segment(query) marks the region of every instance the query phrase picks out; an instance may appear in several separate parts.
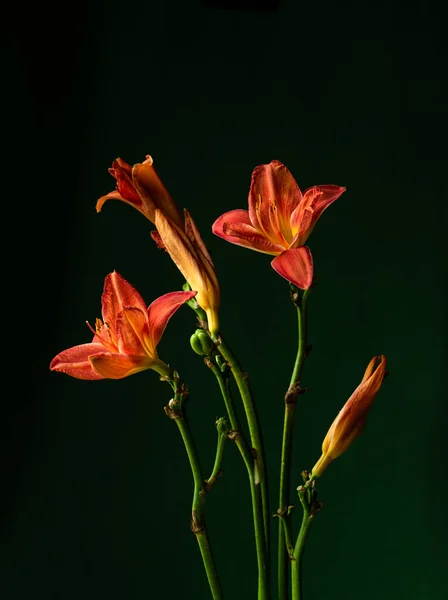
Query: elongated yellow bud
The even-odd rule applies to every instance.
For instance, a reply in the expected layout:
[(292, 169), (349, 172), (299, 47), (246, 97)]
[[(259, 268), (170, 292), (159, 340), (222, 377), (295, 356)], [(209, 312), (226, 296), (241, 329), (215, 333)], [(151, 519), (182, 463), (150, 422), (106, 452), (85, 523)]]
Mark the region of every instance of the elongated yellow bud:
[(364, 428), (369, 410), (373, 404), (383, 381), (386, 370), (386, 358), (383, 354), (373, 358), (367, 367), (363, 379), (339, 413), (328, 431), (322, 445), (322, 455), (312, 470), (312, 477), (320, 477), (332, 460), (344, 453)]
[(196, 300), (201, 308), (206, 312), (210, 333), (217, 333), (219, 328), (218, 317), (218, 311), (220, 300), (220, 292), (216, 274), (212, 261), (195, 225), (187, 211), (185, 211), (185, 233), (159, 210), (155, 210), (155, 224), (161, 239), (170, 256), (189, 284), (192, 290), (197, 292)]

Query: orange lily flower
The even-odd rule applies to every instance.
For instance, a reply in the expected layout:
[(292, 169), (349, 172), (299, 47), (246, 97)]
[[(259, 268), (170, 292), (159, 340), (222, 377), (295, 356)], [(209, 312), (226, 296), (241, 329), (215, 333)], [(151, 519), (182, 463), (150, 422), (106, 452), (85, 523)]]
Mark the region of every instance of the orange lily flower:
[(312, 476), (317, 477), (321, 476), (331, 461), (344, 453), (363, 430), (366, 422), (367, 416), (375, 400), (377, 394), (382, 384), (386, 371), (386, 358), (383, 354), (373, 358), (368, 365), (363, 378), (360, 384), (341, 410), (332, 424), (322, 444), (322, 455), (312, 470)]
[(181, 305), (196, 295), (196, 292), (172, 292), (158, 298), (148, 308), (136, 289), (117, 273), (106, 275), (102, 297), (102, 319), (96, 319), (95, 330), (89, 325), (94, 333), (93, 342), (76, 346), (63, 351), (54, 358), (49, 366), (51, 370), (65, 373), (76, 378), (89, 380), (110, 379), (120, 379), (146, 369), (152, 369), (162, 375), (168, 375), (170, 371), (169, 366), (159, 359), (156, 348), (171, 317)]
[(220, 291), (216, 274), (212, 260), (195, 224), (187, 210), (185, 210), (185, 230), (180, 228), (174, 223), (160, 210), (155, 210), (155, 224), (163, 244), (174, 262), (193, 290), (197, 291), (196, 299), (200, 307), (206, 312), (209, 329), (211, 333), (217, 333), (219, 328), (218, 317), (218, 311), (220, 300)]
[(248, 201), (249, 210), (237, 209), (226, 213), (217, 219), (212, 227), (213, 233), (234, 244), (246, 247), (256, 251), (277, 256), (271, 263), (272, 267), (283, 277), (301, 289), (308, 289), (312, 283), (313, 273), (313, 264), (311, 252), (304, 244), (322, 213), (332, 203), (345, 191), (344, 187), (333, 185), (314, 186), (302, 193), (290, 171), (279, 161), (275, 160), (270, 163), (256, 167), (253, 172)]
[(137, 163), (132, 167), (120, 158), (114, 161), (109, 171), (116, 180), (117, 189), (102, 197), (97, 201), (96, 210), (100, 212), (105, 202), (110, 199), (116, 199), (121, 200), (135, 207), (153, 223), (155, 218), (155, 210), (160, 209), (174, 222), (179, 226), (183, 227), (182, 215), (154, 169), (152, 157), (148, 155), (143, 163)]

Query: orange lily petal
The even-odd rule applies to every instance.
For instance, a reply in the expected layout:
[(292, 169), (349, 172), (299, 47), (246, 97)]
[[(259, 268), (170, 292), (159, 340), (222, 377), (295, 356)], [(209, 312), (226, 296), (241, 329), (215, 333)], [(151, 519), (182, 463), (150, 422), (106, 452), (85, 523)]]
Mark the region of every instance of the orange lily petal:
[(50, 370), (64, 373), (78, 379), (91, 380), (98, 380), (104, 378), (100, 374), (93, 370), (89, 358), (98, 354), (103, 354), (105, 349), (103, 345), (99, 343), (89, 343), (72, 347), (61, 352), (51, 361)]
[(131, 306), (127, 306), (117, 315), (116, 322), (116, 326), (118, 346), (119, 353), (133, 355), (143, 355), (147, 353), (144, 343), (144, 340), (148, 333), (148, 326), (146, 308), (144, 312), (138, 308)]
[(194, 297), (198, 293), (195, 291), (179, 291), (166, 294), (154, 300), (148, 308), (149, 340), (148, 344), (154, 351), (162, 336), (169, 320), (182, 304)]
[[(268, 232), (281, 232), (283, 236), (288, 237), (290, 215), (302, 199), (301, 191), (290, 171), (279, 160), (275, 160), (270, 163), (256, 167), (253, 172), (249, 196), (249, 214), (251, 222), (256, 228), (259, 224), (262, 230)], [(276, 217), (272, 212), (275, 205)]]
[(118, 314), (123, 310), (124, 306), (131, 306), (139, 309), (146, 314), (146, 304), (137, 290), (120, 275), (115, 271), (105, 277), (104, 287), (102, 297), (102, 313), (104, 322), (107, 323), (113, 335), (115, 335), (115, 326)]
[(148, 155), (143, 163), (136, 163), (132, 169), (133, 182), (146, 208), (146, 215), (154, 224), (155, 218), (155, 209), (158, 208), (169, 218), (180, 227), (183, 228), (183, 221), (182, 216), (172, 198), (157, 174), (153, 166), (153, 161), (152, 157)]
[(308, 247), (304, 246), (299, 246), (301, 247), (286, 250), (272, 261), (271, 264), (275, 271), (287, 280), (303, 290), (308, 289), (311, 285), (313, 278), (313, 262), (312, 255)]
[(273, 255), (277, 255), (285, 250), (285, 246), (272, 242), (261, 232), (253, 226), (250, 220), (248, 211), (240, 209), (235, 209), (224, 214), (215, 221), (212, 227), (213, 233), (229, 242), (260, 252)]
[(138, 356), (107, 353), (103, 353), (90, 357), (90, 361), (94, 370), (103, 378), (114, 379), (120, 379), (144, 370), (150, 369), (155, 361), (146, 356)]
[(339, 198), (347, 188), (335, 185), (323, 185), (321, 186), (315, 186), (306, 190), (301, 203), (291, 216), (291, 227), (293, 232), (297, 232), (294, 244), (304, 244), (311, 233), (318, 220), (326, 208), (328, 208), (333, 202)]

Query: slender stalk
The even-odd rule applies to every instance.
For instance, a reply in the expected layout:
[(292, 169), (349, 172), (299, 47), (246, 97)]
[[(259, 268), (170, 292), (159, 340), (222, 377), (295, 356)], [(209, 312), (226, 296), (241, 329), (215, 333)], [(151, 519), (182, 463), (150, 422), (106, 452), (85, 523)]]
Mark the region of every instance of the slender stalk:
[(223, 597), (211, 549), (206, 526), (204, 506), (206, 491), (204, 485), (204, 480), (199, 459), (192, 434), (187, 420), (184, 413), (183, 405), (187, 393), (183, 385), (178, 382), (178, 380), (168, 381), (172, 385), (175, 392), (175, 396), (164, 410), (170, 418), (174, 420), (181, 434), (187, 453), (190, 464), (194, 482), (191, 522), (191, 529), (197, 540), (208, 580), (213, 600), (222, 600)]
[(237, 359), (220, 334), (219, 336), (214, 338), (218, 350), (226, 361), (230, 368), (237, 385), (243, 404), (248, 424), (252, 447), (255, 453), (255, 485), (260, 485), (261, 489), (265, 544), (268, 559), (267, 564), (267, 569), (269, 569), (269, 526), (270, 522), (269, 501), (267, 479), (267, 474), (265, 466), (265, 455), (261, 429), (258, 416), (247, 376), (241, 367)]
[(293, 288), (291, 298), (297, 309), (298, 329), (298, 346), (296, 358), (288, 390), (285, 396), (285, 405), (280, 472), (279, 499), (279, 505), (278, 514), (282, 517), (279, 521), (278, 540), (278, 600), (288, 600), (288, 565), (290, 561), (286, 545), (285, 532), (289, 518), (288, 509), (290, 493), (291, 462), (294, 426), (294, 418), (297, 400), (297, 396), (301, 393), (300, 379), (306, 355), (306, 302), (309, 290), (305, 290), (301, 299), (297, 288)]
[(236, 411), (234, 407), (228, 379), (221, 371), (214, 361), (208, 357), (204, 360), (217, 379), (226, 408), (232, 430), (229, 434), (229, 437), (234, 440), (237, 447), (244, 461), (248, 474), (251, 495), (258, 570), (258, 600), (267, 600), (270, 596), (269, 592), (268, 569), (268, 558), (265, 544), (263, 515), (260, 488), (255, 482), (254, 457), (242, 433)]
[(305, 490), (303, 491), (299, 491), (299, 495), (303, 509), (303, 517), (300, 531), (297, 538), (291, 563), (292, 569), (291, 573), (292, 589), (292, 600), (303, 600), (302, 566), (303, 553), (305, 544), (313, 521), (316, 513), (310, 509), (309, 501), (305, 500), (305, 495), (309, 490)]

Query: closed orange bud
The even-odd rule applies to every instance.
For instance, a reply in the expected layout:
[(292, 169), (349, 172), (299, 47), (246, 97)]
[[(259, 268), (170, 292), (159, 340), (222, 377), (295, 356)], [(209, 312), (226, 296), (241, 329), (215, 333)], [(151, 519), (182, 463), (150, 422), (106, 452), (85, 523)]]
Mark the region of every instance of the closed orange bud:
[(312, 478), (321, 476), (331, 461), (345, 452), (360, 433), (363, 431), (368, 413), (375, 400), (384, 378), (386, 369), (386, 358), (383, 354), (373, 358), (368, 365), (363, 378), (360, 384), (341, 410), (332, 424), (322, 444), (322, 455), (312, 470)]
[(218, 311), (220, 300), (220, 292), (216, 274), (211, 258), (201, 237), (189, 213), (185, 210), (185, 230), (181, 229), (174, 223), (160, 210), (155, 210), (155, 225), (165, 248), (193, 291), (197, 292), (196, 299), (200, 307), (206, 312), (209, 329), (211, 333), (217, 333), (219, 328), (218, 321)]

